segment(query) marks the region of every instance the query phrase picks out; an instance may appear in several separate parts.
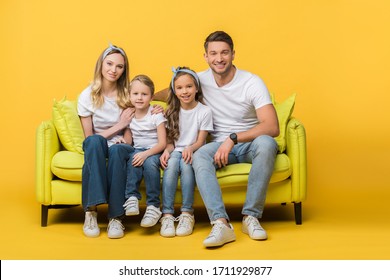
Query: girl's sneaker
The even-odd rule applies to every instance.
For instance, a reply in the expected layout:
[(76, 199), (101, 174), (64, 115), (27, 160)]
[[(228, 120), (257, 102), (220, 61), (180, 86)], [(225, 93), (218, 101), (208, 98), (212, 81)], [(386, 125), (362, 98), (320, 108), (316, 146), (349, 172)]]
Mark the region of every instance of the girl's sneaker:
[(183, 213), (178, 217), (179, 223), (176, 229), (176, 235), (179, 236), (185, 236), (190, 235), (193, 231), (193, 229), (195, 221), (194, 216), (189, 214)]
[(175, 219), (173, 216), (169, 215), (167, 216), (162, 217), (160, 221), (161, 223), (160, 235), (164, 237), (174, 237), (176, 234), (174, 225)]
[(122, 238), (124, 235), (124, 229), (125, 229), (120, 219), (114, 218), (113, 218), (109, 220), (108, 229), (107, 227), (108, 237), (112, 239)]

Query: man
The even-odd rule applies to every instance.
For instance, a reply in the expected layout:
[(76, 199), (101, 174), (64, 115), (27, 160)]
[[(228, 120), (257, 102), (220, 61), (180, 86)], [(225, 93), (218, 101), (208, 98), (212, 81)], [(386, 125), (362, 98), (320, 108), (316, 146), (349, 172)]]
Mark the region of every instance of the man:
[(267, 239), (267, 235), (257, 219), (262, 217), (267, 188), (273, 171), (275, 158), (277, 153), (277, 145), (274, 139), (279, 133), (279, 125), (275, 109), (272, 104), (268, 90), (262, 80), (256, 75), (236, 68), (233, 64), (235, 53), (232, 38), (226, 33), (222, 31), (217, 31), (210, 34), (206, 39), (204, 44), (205, 52), (204, 57), (210, 68), (203, 72), (198, 73), (202, 88), (206, 105), (212, 109), (214, 125), (214, 131), (210, 133), (213, 141), (201, 147), (194, 155), (193, 162), (197, 185), (207, 210), (213, 228), (203, 243), (205, 247), (212, 247), (221, 246), (236, 239), (235, 234), (224, 205), (221, 190), (216, 177), (216, 169), (233, 163), (246, 162), (252, 163), (251, 169), (248, 180), (246, 199), (242, 209), (243, 218), (241, 230), (255, 240), (262, 240)]

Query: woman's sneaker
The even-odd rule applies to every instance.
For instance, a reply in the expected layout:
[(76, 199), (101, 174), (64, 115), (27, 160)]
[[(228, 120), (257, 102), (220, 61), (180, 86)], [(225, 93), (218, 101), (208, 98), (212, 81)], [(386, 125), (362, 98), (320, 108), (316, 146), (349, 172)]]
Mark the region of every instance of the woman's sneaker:
[(97, 212), (95, 211), (88, 211), (86, 212), (85, 213), (85, 221), (83, 226), (83, 230), (84, 234), (88, 237), (95, 237), (99, 236), (100, 232), (97, 221)]
[(133, 196), (129, 197), (123, 206), (124, 207), (126, 216), (130, 216), (139, 215), (139, 203), (137, 198)]
[(148, 205), (150, 206), (147, 206), (146, 211), (141, 222), (141, 226), (144, 227), (151, 227), (155, 225), (159, 220), (162, 214), (162, 213), (159, 208), (156, 207), (152, 205)]
[(179, 222), (177, 227), (176, 230), (176, 235), (179, 236), (185, 236), (190, 235), (193, 231), (193, 229), (195, 221), (194, 216), (189, 214), (183, 213), (178, 218)]
[(169, 215), (167, 216), (162, 217), (160, 221), (161, 223), (160, 235), (164, 237), (174, 237), (176, 234), (174, 225), (175, 219), (173, 216)]
[(108, 235), (109, 238), (113, 239), (122, 238), (124, 235), (124, 227), (122, 224), (121, 220), (114, 218), (112, 219), (110, 219), (107, 229)]

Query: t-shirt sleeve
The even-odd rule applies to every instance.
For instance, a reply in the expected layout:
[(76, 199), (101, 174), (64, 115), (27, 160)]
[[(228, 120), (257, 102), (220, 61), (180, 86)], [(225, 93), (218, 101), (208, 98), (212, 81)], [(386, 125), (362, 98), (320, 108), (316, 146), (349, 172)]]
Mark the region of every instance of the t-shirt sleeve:
[(201, 116), (200, 126), (199, 130), (208, 131), (213, 131), (213, 123), (212, 112), (210, 108), (204, 105)]
[(268, 90), (264, 82), (258, 77), (254, 75), (252, 84), (250, 88), (249, 89), (249, 97), (255, 109), (258, 109), (266, 105), (271, 104), (272, 104), (271, 98)]
[(154, 122), (157, 128), (161, 123), (166, 122), (167, 122), (167, 121), (163, 114), (161, 113), (157, 113), (159, 114), (155, 114), (154, 117)]
[(91, 92), (89, 87), (83, 91), (80, 95), (78, 99), (77, 106), (78, 115), (82, 117), (87, 117), (93, 115), (93, 106), (90, 93)]

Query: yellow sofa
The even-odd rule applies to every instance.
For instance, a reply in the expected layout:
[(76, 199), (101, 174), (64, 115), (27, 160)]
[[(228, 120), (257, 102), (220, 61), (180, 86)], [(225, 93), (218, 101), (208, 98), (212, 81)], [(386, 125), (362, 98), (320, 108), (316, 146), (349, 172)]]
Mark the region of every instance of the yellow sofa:
[[(83, 136), (76, 110), (75, 101), (68, 101), (64, 98), (63, 100), (54, 102), (52, 119), (43, 121), (37, 128), (36, 133), (36, 199), (41, 205), (41, 226), (47, 226), (48, 210), (52, 208), (62, 208), (81, 204), (81, 181), (82, 167), (84, 161), (81, 146)], [(279, 146), (279, 152), (276, 159), (274, 170), (267, 193), (266, 204), (275, 203), (279, 204), (294, 203), (295, 220), (296, 224), (302, 224), (302, 203), (306, 198), (307, 183), (306, 142), (305, 128), (299, 120), (291, 116), (295, 101), (295, 94), (281, 103), (274, 102), (278, 115), (281, 130), (281, 134), (277, 139)], [(229, 205), (242, 205), (245, 199), (247, 180), (251, 164), (233, 164), (217, 171), (217, 176), (223, 192), (224, 202)], [(203, 202), (198, 191), (196, 189), (194, 206), (203, 206)], [(180, 195), (178, 191), (176, 202), (180, 203)], [(69, 134), (70, 129), (74, 132)]]

